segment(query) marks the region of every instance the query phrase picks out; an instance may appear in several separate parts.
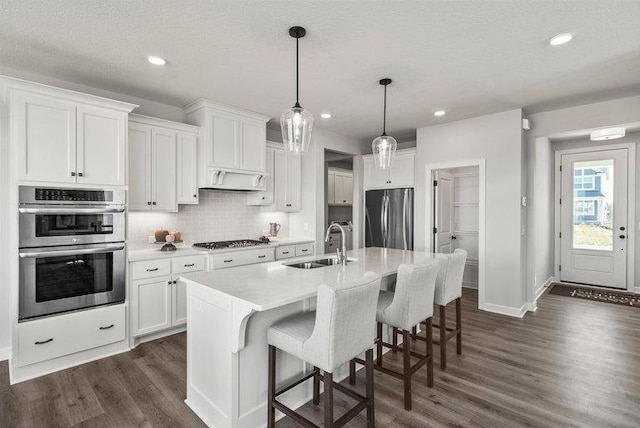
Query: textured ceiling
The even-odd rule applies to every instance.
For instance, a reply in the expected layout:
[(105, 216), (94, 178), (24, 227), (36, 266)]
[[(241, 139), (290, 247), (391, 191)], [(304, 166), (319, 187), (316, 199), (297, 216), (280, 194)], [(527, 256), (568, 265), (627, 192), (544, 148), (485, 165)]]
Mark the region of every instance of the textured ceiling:
[[(418, 127), (520, 107), (531, 112), (640, 94), (640, 1), (506, 1), (237, 1), (149, 0), (67, 1), (1, 0), (0, 5), (0, 65), (5, 68), (21, 70), (179, 106), (201, 96), (277, 117), (294, 103), (295, 43), (286, 32), (291, 25), (304, 25), (308, 31), (300, 46), (301, 104), (315, 115), (318, 126), (363, 139), (373, 137), (381, 131), (382, 89), (376, 82), (384, 76), (394, 79), (388, 93), (388, 132), (402, 140), (410, 138)], [(550, 47), (546, 40), (559, 32), (574, 32), (574, 40), (566, 46)], [(161, 55), (169, 61), (165, 68), (156, 68), (145, 62), (149, 54)], [(432, 111), (442, 108), (448, 112), (444, 118), (433, 118)], [(330, 111), (334, 117), (327, 121), (319, 118), (321, 112)]]

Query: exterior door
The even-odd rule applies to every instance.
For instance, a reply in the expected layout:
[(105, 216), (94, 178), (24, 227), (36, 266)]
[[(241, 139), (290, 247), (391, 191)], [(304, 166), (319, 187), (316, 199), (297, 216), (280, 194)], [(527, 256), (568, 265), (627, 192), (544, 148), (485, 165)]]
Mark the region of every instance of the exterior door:
[(627, 280), (627, 219), (628, 149), (614, 149), (587, 153), (567, 154), (561, 156), (561, 190), (560, 213), (561, 224), (560, 239), (560, 279), (564, 281), (625, 289)]
[(449, 253), (453, 252), (452, 238), (453, 236), (453, 213), (454, 209), (453, 192), (453, 175), (442, 171), (436, 171), (434, 174), (435, 178), (434, 195), (435, 205), (434, 209), (435, 213), (434, 242), (435, 253)]

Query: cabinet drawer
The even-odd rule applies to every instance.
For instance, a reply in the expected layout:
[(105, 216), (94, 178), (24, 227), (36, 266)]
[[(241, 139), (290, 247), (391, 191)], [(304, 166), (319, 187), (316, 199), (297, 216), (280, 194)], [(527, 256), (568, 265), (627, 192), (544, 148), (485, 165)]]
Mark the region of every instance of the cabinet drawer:
[(205, 259), (204, 255), (200, 255), (196, 256), (182, 257), (171, 259), (171, 270), (174, 275), (178, 274), (191, 272), (204, 271)]
[(22, 323), (18, 325), (18, 366), (24, 366), (125, 340), (125, 305), (115, 305)]
[(302, 244), (296, 245), (295, 252), (297, 257), (300, 256), (306, 256), (313, 255), (314, 253), (314, 244), (312, 243), (308, 243), (306, 244)]
[(170, 275), (171, 271), (170, 270), (170, 260), (154, 260), (146, 261), (134, 262), (131, 267), (132, 271), (132, 279), (135, 280), (148, 278), (160, 276), (165, 276)]
[(293, 244), (289, 246), (280, 246), (276, 248), (276, 260), (285, 259), (295, 257), (296, 253), (296, 248)]
[(260, 249), (246, 250), (220, 254), (214, 254), (210, 255), (210, 263), (209, 268), (210, 270), (242, 265), (274, 261), (275, 259), (275, 255), (274, 248), (270, 247)]

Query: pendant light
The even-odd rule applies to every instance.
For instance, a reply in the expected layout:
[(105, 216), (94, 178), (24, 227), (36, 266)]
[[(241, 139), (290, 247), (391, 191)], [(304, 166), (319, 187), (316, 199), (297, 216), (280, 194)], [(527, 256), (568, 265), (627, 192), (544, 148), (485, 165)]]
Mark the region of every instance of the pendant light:
[(302, 154), (307, 152), (309, 147), (314, 120), (313, 115), (308, 111), (303, 109), (299, 102), (299, 76), (298, 53), (298, 40), (306, 35), (306, 31), (303, 27), (295, 26), (289, 29), (289, 35), (296, 39), (296, 102), (294, 106), (283, 113), (280, 120), (283, 142), (285, 151), (297, 154)]
[(397, 147), (397, 142), (395, 138), (386, 134), (386, 101), (387, 85), (391, 84), (392, 80), (389, 78), (384, 78), (379, 81), (379, 84), (384, 86), (384, 102), (383, 125), (383, 131), (381, 135), (373, 140), (372, 145), (372, 150), (374, 157), (374, 163), (377, 168), (386, 169), (391, 167)]

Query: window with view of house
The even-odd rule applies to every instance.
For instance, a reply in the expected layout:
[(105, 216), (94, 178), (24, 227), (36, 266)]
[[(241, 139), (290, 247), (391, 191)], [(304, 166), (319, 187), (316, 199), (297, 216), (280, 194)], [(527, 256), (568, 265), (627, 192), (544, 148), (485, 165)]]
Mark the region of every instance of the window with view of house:
[(605, 226), (607, 208), (605, 191), (607, 176), (607, 172), (606, 168), (585, 168), (574, 168), (574, 216), (575, 224), (587, 224), (601, 226)]

